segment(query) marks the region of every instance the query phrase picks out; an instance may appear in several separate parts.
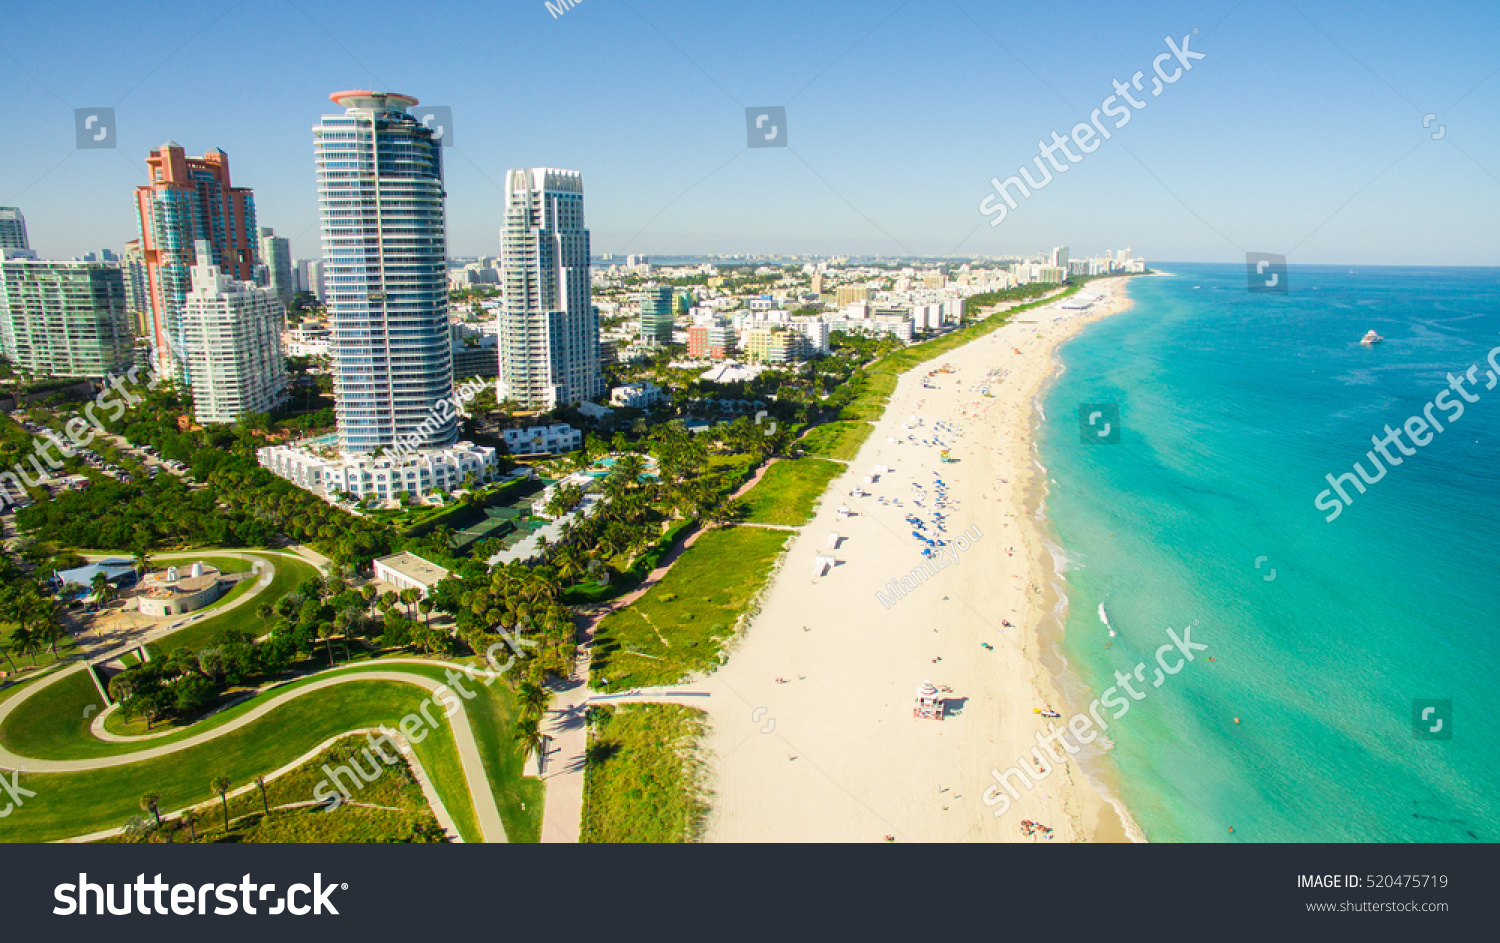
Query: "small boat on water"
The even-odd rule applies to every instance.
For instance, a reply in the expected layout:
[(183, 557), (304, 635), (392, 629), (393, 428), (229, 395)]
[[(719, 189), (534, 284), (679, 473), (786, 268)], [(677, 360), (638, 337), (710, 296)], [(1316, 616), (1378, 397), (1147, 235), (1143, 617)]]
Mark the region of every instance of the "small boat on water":
[(1364, 345), (1372, 345), (1380, 342), (1384, 340), (1375, 330), (1370, 329), (1359, 342)]

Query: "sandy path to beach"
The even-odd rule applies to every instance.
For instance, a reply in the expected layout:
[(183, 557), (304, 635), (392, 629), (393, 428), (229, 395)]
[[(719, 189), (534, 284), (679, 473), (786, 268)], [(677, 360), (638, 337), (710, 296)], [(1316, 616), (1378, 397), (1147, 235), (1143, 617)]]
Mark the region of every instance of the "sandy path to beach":
[[(1023, 508), (1035, 475), (1030, 438), (1034, 396), (1056, 367), (1052, 349), (1088, 322), (1129, 307), (1121, 278), (1089, 284), (1087, 291), (1103, 297), (1086, 312), (1049, 306), (1020, 313), (1019, 320), (903, 376), (887, 410), (846, 474), (832, 484), (812, 522), (796, 536), (752, 623), (723, 668), (692, 686), (713, 692), (703, 703), (712, 724), (706, 744), (715, 795), (706, 838), (726, 841), (1025, 841), (1121, 840), (1120, 820), (1083, 778), (1075, 762), (1061, 765), (997, 818), (983, 800), (995, 766), (1003, 769), (1028, 756), (1046, 722), (1033, 709), (1061, 702), (1037, 656), (1036, 631), (1046, 605), (1042, 542)], [(924, 562), (914, 531), (949, 542), (946, 565), (888, 607), (876, 595)], [(913, 717), (917, 688), (928, 679), (951, 690), (945, 721)], [(832, 554), (839, 563), (822, 576), (813, 575), (817, 554)], [(937, 531), (934, 514), (939, 477), (946, 531)], [(1025, 834), (1023, 819), (1053, 830)], [(962, 551), (954, 539), (966, 532), (975, 539)], [(878, 464), (894, 469), (866, 484)], [(939, 462), (943, 445), (958, 462)], [(827, 549), (833, 532), (842, 538), (837, 550)], [(928, 374), (947, 363), (955, 372)], [(841, 505), (856, 513), (841, 519)]]

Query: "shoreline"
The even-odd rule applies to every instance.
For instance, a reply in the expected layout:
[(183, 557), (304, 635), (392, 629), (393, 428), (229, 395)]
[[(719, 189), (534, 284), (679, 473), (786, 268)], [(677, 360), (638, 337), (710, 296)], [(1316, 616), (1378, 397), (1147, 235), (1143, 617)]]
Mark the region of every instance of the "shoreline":
[[(703, 743), (715, 795), (705, 838), (726, 841), (1128, 841), (1142, 837), (1096, 763), (1068, 759), (1021, 791), (999, 817), (992, 769), (1006, 769), (1028, 755), (1042, 726), (1037, 710), (1070, 703), (1067, 668), (1046, 625), (1061, 603), (1044, 525), (1045, 477), (1038, 461), (1035, 418), (1046, 390), (1061, 368), (1055, 348), (1093, 322), (1128, 309), (1127, 277), (1093, 281), (1082, 293), (1098, 297), (1087, 311), (1044, 305), (902, 375), (870, 437), (842, 475), (831, 483), (812, 520), (797, 533), (760, 599), (760, 608), (717, 671), (701, 680), (711, 728)], [(927, 679), (949, 692), (942, 722), (912, 716), (917, 688)], [(931, 547), (943, 560), (917, 554), (931, 538)], [(826, 570), (813, 564), (819, 555), (835, 559)]]
[[(1107, 316), (1131, 310), (1135, 304), (1128, 294), (1129, 280), (1123, 280), (1118, 289), (1125, 303), (1098, 316), (1079, 319), (1074, 329), (1056, 340), (1048, 351), (1053, 367), (1041, 378), (1032, 396), (1026, 431), (1031, 457), (1023, 501), (1026, 533), (1034, 580), (1042, 588), (1037, 620), (1029, 627), (1039, 643), (1038, 661), (1059, 691), (1059, 709), (1067, 718), (1085, 709), (1095, 696), (1088, 684), (1074, 671), (1063, 648), (1071, 605), (1067, 590), (1068, 556), (1048, 517), (1049, 472), (1040, 452), (1041, 427), (1046, 417), (1044, 402), (1067, 368), (1057, 352), (1062, 345), (1080, 335), (1085, 327)], [(1101, 802), (1096, 829), (1091, 841), (1121, 843), (1145, 843), (1149, 840), (1122, 800), (1118, 772), (1106, 758), (1107, 751), (1088, 745), (1080, 749), (1079, 767)]]

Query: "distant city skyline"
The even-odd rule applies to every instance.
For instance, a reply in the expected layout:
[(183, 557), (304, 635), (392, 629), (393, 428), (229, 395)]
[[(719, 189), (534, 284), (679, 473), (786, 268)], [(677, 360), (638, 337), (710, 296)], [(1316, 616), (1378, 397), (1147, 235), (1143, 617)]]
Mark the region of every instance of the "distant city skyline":
[[(256, 191), (258, 223), (289, 239), (292, 258), (319, 258), (316, 182), (306, 143), (332, 88), (394, 88), (452, 112), (445, 157), (450, 256), (495, 255), (504, 212), (505, 171), (513, 167), (570, 166), (589, 178), (593, 251), (622, 254), (805, 253), (866, 255), (1029, 254), (1065, 242), (1087, 252), (1128, 245), (1147, 259), (1236, 262), (1247, 250), (1287, 254), (1291, 263), (1500, 265), (1500, 131), (1489, 118), (1500, 106), (1495, 54), (1500, 8), (1311, 2), (1263, 8), (1225, 0), (1206, 6), (1179, 2), (1123, 17), (1116, 5), (1077, 3), (1062, 24), (960, 2), (943, 5), (773, 2), (705, 11), (673, 0), (576, 6), (556, 18), (539, 2), (486, 11), (429, 6), (417, 17), (390, 0), (215, 9), (169, 0), (153, 18), (105, 5), (85, 17), (37, 4), (9, 12), (0, 65), (13, 113), (27, 116), (0, 140), (0, 203), (25, 213), (33, 249), (56, 259), (123, 245), (138, 234), (128, 193), (145, 181), (144, 156), (170, 138), (195, 155), (221, 148), (234, 160), (236, 183)], [(1055, 131), (1065, 137), (1115, 87), (1143, 70), (1146, 90), (1166, 36), (1206, 56), (1159, 97), (1124, 127), (1084, 161), (1068, 167), (994, 228), (978, 209), (994, 178), (1014, 174)], [(746, 108), (784, 106), (788, 147), (747, 147)], [(113, 108), (115, 148), (75, 149), (75, 108)], [(378, 56), (399, 21), (403, 41), (437, 56)], [(548, 74), (547, 94), (509, 94), (516, 75)]]

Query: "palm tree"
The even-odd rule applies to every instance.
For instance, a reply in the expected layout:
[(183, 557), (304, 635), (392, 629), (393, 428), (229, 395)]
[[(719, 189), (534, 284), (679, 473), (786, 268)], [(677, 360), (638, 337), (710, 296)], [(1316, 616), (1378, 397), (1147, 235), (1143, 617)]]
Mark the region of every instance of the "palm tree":
[(10, 665), (12, 674), (18, 671), (10, 654), (11, 648), (16, 646), (15, 637), (13, 633), (9, 642), (0, 636), (0, 654), (3, 654), (6, 660)]
[(161, 828), (162, 821), (159, 806), (160, 794), (153, 791), (149, 791), (141, 796), (139, 802), (141, 810), (151, 812), (154, 816), (157, 829)]
[(531, 755), (536, 754), (540, 761), (540, 755), (545, 743), (545, 737), (540, 730), (540, 718), (532, 716), (524, 716), (513, 738), (521, 745), (523, 761)]
[(211, 789), (220, 796), (222, 805), (226, 833), (230, 828), (230, 822), (227, 804), (227, 792), (231, 785), (231, 779), (226, 775), (220, 774), (212, 779), (210, 783)]
[(91, 586), (95, 602), (102, 606), (112, 595), (112, 585), (104, 572), (100, 571), (95, 574), (91, 581)]
[(523, 717), (539, 717), (543, 714), (551, 699), (551, 693), (544, 687), (527, 682), (523, 682), (518, 689), (518, 696), (523, 709)]
[(49, 601), (37, 599), (35, 613), (37, 617), (37, 624), (35, 632), (40, 644), (45, 644), (55, 657), (57, 654), (57, 642), (65, 633), (57, 618), (57, 611)]
[(317, 634), (320, 639), (324, 640), (328, 651), (330, 667), (336, 664), (336, 662), (331, 645), (331, 640), (336, 630), (335, 624), (328, 622), (319, 622), (317, 629)]
[(399, 600), (407, 606), (407, 618), (414, 618), (412, 606), (421, 596), (420, 592), (412, 587), (401, 591), (399, 595)]
[(152, 829), (151, 824), (141, 816), (137, 815), (130, 817), (123, 826), (122, 831), (129, 837), (138, 839), (142, 838), (150, 833)]
[(190, 829), (190, 841), (196, 841), (196, 825), (199, 819), (197, 811), (192, 808), (188, 808), (181, 813), (179, 817), (179, 821)]
[(152, 560), (152, 556), (147, 548), (143, 546), (135, 552), (133, 559), (134, 567), (137, 573), (138, 577), (149, 571)]
[(264, 775), (255, 777), (255, 782), (259, 789), (263, 804), (263, 811), (265, 816), (269, 817), (269, 811), (265, 780)]
[(10, 635), (9, 647), (31, 656), (34, 667), (38, 666), (36, 656), (40, 646), (37, 639), (32, 631), (23, 625), (18, 625), (12, 631)]

